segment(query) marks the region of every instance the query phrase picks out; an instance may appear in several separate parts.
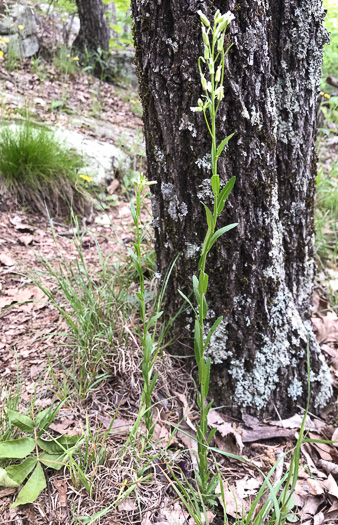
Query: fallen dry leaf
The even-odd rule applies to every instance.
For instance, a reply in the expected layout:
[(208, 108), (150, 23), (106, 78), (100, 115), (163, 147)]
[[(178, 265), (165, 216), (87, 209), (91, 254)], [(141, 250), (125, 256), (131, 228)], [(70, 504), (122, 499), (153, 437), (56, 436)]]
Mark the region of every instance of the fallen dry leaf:
[(258, 491), (262, 483), (262, 479), (256, 478), (250, 478), (246, 475), (243, 479), (236, 481), (236, 484), (237, 492), (242, 499), (246, 498), (250, 495), (255, 495)]
[(334, 342), (338, 341), (338, 318), (336, 313), (331, 311), (327, 311), (325, 316), (318, 313), (312, 317), (312, 322), (314, 326), (314, 330), (316, 334), (317, 341), (320, 343), (329, 342)]
[(118, 505), (118, 509), (120, 512), (123, 511), (127, 512), (136, 511), (137, 509), (137, 504), (135, 499), (127, 497), (122, 503)]
[(107, 190), (110, 195), (114, 194), (116, 190), (117, 190), (120, 185), (118, 179), (113, 179), (113, 180), (109, 186), (108, 186)]
[(18, 238), (19, 243), (24, 245), (27, 246), (33, 242), (34, 236), (32, 235), (23, 235), (19, 237)]
[[(222, 438), (227, 438), (230, 434), (235, 442), (237, 450), (241, 453), (244, 447), (241, 436), (237, 430), (233, 427), (231, 423), (225, 421), (222, 416), (218, 411), (214, 410), (210, 410), (208, 414), (208, 425), (213, 428), (216, 428), (219, 433), (221, 434)], [(222, 439), (217, 439), (217, 446), (220, 446), (223, 441), (226, 442)], [(227, 441), (226, 445), (231, 447), (231, 442), (230, 445)]]
[(4, 265), (5, 266), (14, 266), (15, 263), (11, 257), (4, 253), (0, 253), (0, 263)]
[(67, 482), (64, 480), (57, 479), (53, 479), (53, 484), (57, 490), (59, 498), (59, 505), (58, 507), (60, 511), (60, 518), (64, 520), (67, 516)]
[[(235, 487), (233, 487), (226, 482), (222, 480), (224, 495), (224, 501), (222, 497), (223, 496), (219, 497), (219, 501), (222, 506), (226, 511), (227, 515), (237, 519), (242, 517), (249, 510), (250, 504), (240, 497)], [(220, 486), (217, 486), (217, 492), (220, 493), (221, 491)]]
[(314, 516), (314, 518), (313, 525), (322, 525), (325, 521), (325, 517), (323, 513), (324, 512), (320, 512)]

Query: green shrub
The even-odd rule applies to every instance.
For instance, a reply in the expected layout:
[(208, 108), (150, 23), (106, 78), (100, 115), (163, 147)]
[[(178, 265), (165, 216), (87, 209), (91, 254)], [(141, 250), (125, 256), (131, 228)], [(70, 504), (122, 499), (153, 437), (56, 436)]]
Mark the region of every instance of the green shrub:
[(91, 201), (84, 182), (79, 176), (78, 170), (83, 167), (83, 162), (80, 156), (74, 154), (61, 142), (56, 138), (54, 133), (46, 128), (36, 127), (29, 121), (25, 121), (14, 129), (9, 124), (4, 125), (0, 133), (0, 193), (13, 195), (19, 203), (30, 207), (35, 211), (46, 214), (46, 206), (51, 214), (62, 215), (68, 214), (71, 206), (76, 214), (84, 215), (88, 213), (91, 205)]

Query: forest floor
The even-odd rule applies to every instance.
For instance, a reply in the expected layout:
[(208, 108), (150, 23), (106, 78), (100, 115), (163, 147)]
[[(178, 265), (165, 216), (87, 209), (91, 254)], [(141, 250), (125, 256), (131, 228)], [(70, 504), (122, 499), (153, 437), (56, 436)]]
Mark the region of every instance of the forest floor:
[[(127, 441), (138, 413), (142, 390), (141, 350), (133, 334), (138, 321), (133, 301), (136, 286), (128, 248), (134, 237), (129, 201), (130, 189), (120, 182), (113, 205), (103, 211), (96, 210), (90, 224), (80, 224), (78, 233), (74, 225), (60, 220), (53, 222), (7, 201), (0, 204), (0, 437), (5, 428), (4, 410), (9, 406), (21, 412), (30, 411), (37, 413), (60, 400), (64, 405), (49, 428), (54, 437), (65, 434), (84, 436), (82, 448), (74, 457), (79, 469), (73, 463), (56, 472), (47, 469), (47, 488), (34, 503), (14, 508), (10, 507), (18, 491), (14, 488), (0, 488), (0, 524), (78, 524), (82, 523), (123, 524), (129, 523), (190, 525), (194, 522), (173, 490), (168, 464), (173, 466), (177, 476), (183, 471), (189, 480), (195, 464), (197, 410), (193, 380), (181, 360), (170, 357), (165, 349), (158, 365), (159, 379), (154, 399), (158, 411), (152, 449), (143, 451), (142, 424), (137, 445)], [(53, 65), (44, 64), (39, 74), (32, 72), (32, 62), (27, 60), (11, 73), (0, 64), (1, 91), (8, 95), (1, 106), (1, 119), (24, 118), (28, 109), (32, 118), (42, 123), (58, 124), (71, 129), (73, 113), (98, 120), (101, 126), (115, 125), (123, 134), (125, 129), (142, 130), (141, 120), (135, 109), (138, 96), (129, 89), (109, 85), (80, 72), (58, 80), (60, 74)], [(229, 520), (244, 516), (264, 480), (256, 468), (267, 474), (283, 452), (293, 450), (301, 424), (304, 407), (296, 407), (294, 417), (287, 420), (261, 421), (244, 414), (241, 420), (234, 420), (214, 410), (210, 412), (209, 426), (216, 428), (215, 445), (225, 452), (251, 460), (247, 463), (219, 455), (215, 458), (226, 482), (224, 488)], [(295, 512), (303, 525), (338, 524), (338, 444), (307, 444), (302, 445), (301, 466), (293, 498)], [(103, 331), (89, 337), (84, 327), (79, 337), (85, 338), (86, 356), (76, 351), (77, 344), (64, 317), (56, 307), (56, 303), (69, 309), (59, 279), (75, 270), (89, 277), (93, 286), (93, 298), (98, 299), (102, 290), (106, 299), (108, 286), (114, 293), (109, 316), (110, 333)], [(320, 267), (321, 280), (315, 289), (313, 322), (317, 338), (331, 367), (334, 384), (338, 386), (338, 319), (332, 299), (337, 269), (332, 265)], [(332, 404), (318, 417), (310, 415), (307, 420), (308, 436), (313, 439), (338, 440), (338, 413), (336, 404)], [(329, 136), (321, 151), (323, 165), (336, 157), (337, 143)], [(147, 283), (149, 298), (156, 288), (150, 253)], [(223, 523), (221, 505), (207, 515), (210, 523)], [(287, 455), (273, 481), (279, 480), (291, 460)], [(146, 208), (143, 213), (145, 229), (150, 212)], [(95, 135), (93, 129), (82, 128), (83, 134)], [(108, 512), (90, 520), (96, 514), (105, 508)], [(108, 216), (110, 222), (102, 224), (100, 217)], [(83, 481), (82, 472), (89, 484), (89, 493)], [(151, 252), (151, 240), (145, 247), (147, 253)], [(81, 314), (75, 318), (81, 328)], [(55, 100), (67, 101), (56, 107)], [(134, 153), (136, 160), (140, 155), (138, 148)], [(42, 290), (49, 290), (50, 299)], [(27, 101), (23, 108), (21, 96)]]

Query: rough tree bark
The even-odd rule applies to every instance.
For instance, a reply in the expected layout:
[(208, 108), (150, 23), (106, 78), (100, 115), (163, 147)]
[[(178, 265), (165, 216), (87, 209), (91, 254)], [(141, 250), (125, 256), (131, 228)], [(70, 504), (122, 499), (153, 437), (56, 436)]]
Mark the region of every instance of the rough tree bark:
[[(197, 59), (203, 53), (200, 22), (197, 10), (202, 10), (211, 20), (217, 8), (223, 13), (230, 9), (235, 15), (228, 38), (234, 45), (228, 56), (221, 115), (218, 121), (218, 141), (235, 131), (235, 135), (220, 163), (220, 176), (224, 183), (234, 174), (238, 180), (217, 227), (238, 221), (240, 226), (218, 241), (210, 255), (207, 270), (210, 276), (208, 294), (209, 324), (222, 314), (224, 319), (211, 341), (209, 352), (213, 362), (211, 392), (217, 403), (228, 406), (227, 412), (235, 414), (241, 409), (253, 414), (275, 414), (274, 405), (283, 416), (293, 413), (297, 404), (306, 405), (307, 386), (306, 341), (310, 340), (312, 404), (314, 411), (326, 404), (332, 393), (330, 375), (311, 328), (310, 316), (315, 268), (314, 257), (314, 210), (316, 159), (315, 151), (317, 92), (321, 72), (322, 48), (327, 38), (323, 24), (324, 12), (320, 0), (132, 0), (136, 52), (141, 96), (143, 104), (149, 178), (158, 182), (151, 189), (158, 271), (163, 276), (174, 257), (181, 252), (168, 287), (166, 308), (169, 313), (176, 312), (180, 303), (179, 288), (187, 294), (192, 289), (191, 276), (196, 270), (206, 226), (201, 200), (210, 206), (212, 194), (210, 186), (210, 139), (201, 113), (192, 113), (189, 108), (195, 105), (201, 93)], [(176, 325), (183, 349), (194, 355), (187, 327), (193, 323), (189, 311)]]
[(80, 22), (80, 31), (73, 45), (78, 49), (83, 50), (87, 49), (88, 51), (97, 52), (98, 48), (100, 48), (105, 51), (109, 50), (110, 29), (105, 14), (105, 7), (102, 0), (76, 0)]

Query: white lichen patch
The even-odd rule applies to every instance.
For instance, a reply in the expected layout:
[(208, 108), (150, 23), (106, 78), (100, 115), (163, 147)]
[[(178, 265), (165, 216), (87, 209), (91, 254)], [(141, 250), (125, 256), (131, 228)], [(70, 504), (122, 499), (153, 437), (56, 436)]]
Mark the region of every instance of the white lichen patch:
[(165, 166), (166, 165), (165, 156), (163, 152), (164, 151), (161, 151), (159, 147), (155, 145), (154, 150), (154, 155), (157, 162), (163, 166)]
[(266, 225), (271, 225), (272, 229), (271, 242), (271, 249), (269, 253), (270, 263), (268, 267), (262, 272), (266, 278), (278, 279), (281, 280), (285, 279), (284, 257), (283, 240), (283, 226), (279, 219), (279, 212), (280, 208), (278, 196), (278, 187), (276, 183), (272, 188), (270, 207), (270, 214), (265, 213), (263, 216)]
[(162, 182), (161, 186), (161, 190), (163, 195), (164, 200), (168, 203), (168, 212), (171, 218), (175, 221), (182, 220), (188, 213), (188, 208), (185, 202), (179, 202), (178, 198), (175, 191), (174, 185), (170, 183), (166, 183)]
[(186, 258), (195, 258), (195, 257), (200, 255), (201, 251), (201, 246), (199, 246), (199, 245), (187, 242), (186, 245), (185, 254)]
[(198, 167), (199, 168), (203, 170), (203, 171), (210, 172), (212, 167), (211, 164), (211, 154), (206, 154), (203, 158), (199, 159), (197, 159), (195, 163)]
[(159, 208), (159, 204), (156, 197), (152, 192), (150, 196), (152, 212), (153, 221), (153, 225), (154, 229), (160, 227), (160, 223), (159, 214), (160, 213)]
[[(269, 253), (269, 265), (263, 272), (265, 277), (271, 279), (276, 283), (277, 293), (272, 303), (266, 306), (271, 336), (262, 335), (260, 347), (256, 353), (253, 365), (249, 370), (244, 359), (230, 359), (229, 374), (237, 381), (233, 398), (241, 407), (254, 406), (258, 409), (264, 408), (271, 397), (279, 382), (279, 373), (282, 369), (295, 368), (300, 359), (305, 359), (305, 349), (310, 336), (311, 349), (320, 356), (320, 350), (314, 338), (310, 321), (304, 321), (301, 317), (292, 292), (287, 288), (284, 263), (283, 234), (283, 227), (279, 219), (279, 202), (277, 184), (272, 191), (270, 207), (270, 212), (263, 215), (264, 223), (272, 229), (271, 238), (272, 247)], [(320, 382), (320, 391), (319, 398), (316, 402), (318, 406), (324, 406), (331, 396), (332, 390), (330, 375), (325, 361), (321, 355), (322, 365), (320, 371), (317, 375), (312, 373), (311, 381)], [(304, 275), (304, 290), (297, 293), (301, 301), (309, 297), (312, 288), (314, 266), (307, 250), (305, 265), (307, 269)], [(303, 388), (299, 379), (295, 375), (288, 386), (288, 394), (294, 401), (303, 394)], [(245, 295), (234, 298), (234, 308), (239, 315), (245, 304)]]
[(193, 138), (197, 137), (197, 130), (194, 124), (189, 121), (189, 118), (185, 113), (181, 119), (181, 120), (179, 128), (180, 131), (185, 130), (189, 130)]
[(311, 370), (310, 379), (311, 383), (319, 383), (319, 391), (317, 391), (314, 403), (316, 408), (324, 408), (331, 399), (333, 390), (332, 385), (332, 381), (329, 367), (328, 366), (323, 355), (320, 352), (320, 348), (318, 347), (319, 358), (321, 362), (321, 366), (318, 374), (314, 374)]
[(303, 393), (303, 387), (301, 381), (296, 377), (295, 377), (292, 383), (289, 385), (288, 390), (288, 395), (292, 400), (296, 401)]
[[(297, 302), (300, 307), (312, 296), (314, 283), (315, 271), (315, 261), (313, 257), (309, 256), (309, 248), (307, 245), (305, 248), (305, 254), (303, 262), (303, 272), (299, 279), (299, 286), (294, 285), (293, 294)], [(314, 234), (309, 241), (311, 247), (311, 251), (313, 251), (314, 239)]]
[(210, 179), (204, 179), (200, 185), (198, 186), (197, 195), (201, 202), (208, 202), (209, 200), (214, 198), (213, 193), (211, 186), (211, 182)]
[[(213, 364), (218, 364), (222, 363), (233, 355), (233, 352), (227, 348), (227, 341), (228, 337), (226, 328), (227, 324), (223, 319), (220, 324), (215, 331), (211, 337), (208, 347), (206, 350), (205, 355), (206, 358), (210, 357)], [(212, 325), (212, 324), (206, 321), (205, 326), (204, 342)]]

